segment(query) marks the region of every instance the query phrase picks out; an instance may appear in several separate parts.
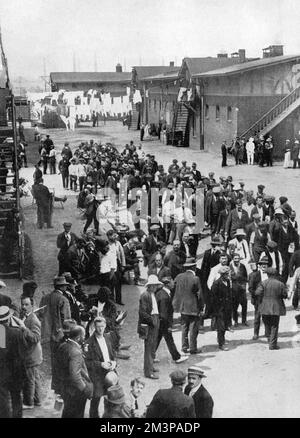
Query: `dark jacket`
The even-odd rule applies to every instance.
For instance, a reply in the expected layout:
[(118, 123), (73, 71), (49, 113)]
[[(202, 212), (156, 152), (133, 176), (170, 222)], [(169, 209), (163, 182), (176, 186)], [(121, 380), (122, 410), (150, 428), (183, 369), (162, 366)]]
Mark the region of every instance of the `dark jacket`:
[(226, 286), (221, 279), (222, 278), (218, 278), (213, 284), (211, 290), (212, 308), (212, 312), (213, 316), (217, 317), (222, 316), (222, 317), (231, 315), (232, 311), (232, 293), (229, 280)]
[(137, 331), (140, 335), (144, 334), (144, 333), (141, 327), (142, 324), (145, 324), (152, 328), (154, 327), (151, 314), (152, 310), (152, 301), (151, 294), (146, 290), (141, 294), (139, 302), (139, 310), (138, 327)]
[(62, 397), (68, 396), (74, 398), (74, 402), (78, 398), (86, 397), (87, 398), (91, 398), (93, 389), (93, 386), (91, 382), (80, 346), (71, 340), (68, 339), (59, 346), (56, 357), (57, 363), (58, 363), (60, 386), (62, 393)]
[[(104, 380), (106, 375), (108, 371), (101, 367), (101, 362), (104, 362), (103, 354), (99, 346), (95, 333), (86, 341), (87, 350), (86, 357), (86, 363), (89, 374), (94, 386), (93, 397), (101, 397), (104, 393), (105, 390), (104, 385)], [(115, 360), (115, 353), (112, 346), (110, 337), (108, 334), (104, 334), (104, 338), (108, 349), (110, 360)]]
[(57, 248), (61, 249), (60, 250), (58, 256), (58, 260), (60, 261), (64, 259), (66, 253), (69, 248), (69, 247), (73, 245), (77, 239), (77, 237), (75, 233), (71, 232), (70, 233), (71, 238), (70, 243), (68, 246), (68, 242), (65, 236), (65, 232), (61, 233), (57, 236)]
[(63, 333), (62, 329), (64, 320), (71, 318), (70, 306), (68, 300), (59, 290), (55, 290), (49, 295), (48, 308), (46, 309), (49, 313), (49, 318), (51, 326), (50, 325), (51, 336), (51, 340), (58, 342), (63, 338)]
[(143, 244), (142, 251), (142, 252), (144, 256), (144, 265), (147, 266), (148, 266), (150, 260), (154, 254), (155, 253), (157, 252), (159, 248), (158, 244), (158, 240), (155, 239), (153, 235), (149, 235), (145, 240)]
[(169, 389), (161, 389), (157, 391), (152, 400), (147, 410), (146, 414), (146, 418), (195, 418), (195, 408), (193, 399), (183, 393), (180, 387), (173, 387)]
[(170, 268), (169, 268), (166, 266), (162, 266), (160, 270), (157, 269), (156, 266), (150, 266), (148, 270), (148, 276), (151, 275), (156, 275), (160, 281), (165, 277), (171, 276), (171, 273)]
[(218, 250), (212, 253), (212, 249), (209, 249), (204, 252), (201, 269), (201, 283), (203, 288), (204, 288), (207, 282), (211, 268), (212, 268), (218, 264), (219, 262), (221, 252)]
[(260, 300), (261, 302), (261, 297), (258, 296), (254, 293), (261, 282), (262, 279), (260, 270), (258, 270), (251, 273), (250, 272), (249, 279), (249, 292), (251, 296), (251, 303), (254, 305), (259, 304)]
[(0, 348), (0, 382), (1, 388), (12, 389), (12, 388), (21, 390), (24, 380), (24, 370), (23, 351), (26, 346), (25, 333), (19, 328), (1, 325), (0, 324), (1, 335), (5, 340), (5, 348)]
[(183, 265), (186, 261), (186, 257), (185, 253), (179, 250), (179, 252), (175, 254), (174, 250), (172, 250), (165, 256), (164, 260), (164, 264), (169, 268), (170, 268), (171, 276), (174, 279), (179, 274), (183, 272)]
[(295, 271), (299, 266), (300, 268), (300, 250), (298, 250), (294, 252), (290, 260), (289, 265), (289, 276), (292, 277)]
[(173, 309), (171, 291), (167, 292), (163, 287), (156, 292), (156, 298), (158, 307), (160, 323), (161, 323), (166, 327), (172, 327), (173, 319)]
[(32, 193), (34, 198), (35, 198), (37, 205), (43, 208), (48, 208), (50, 204), (51, 195), (49, 191), (48, 187), (42, 184), (34, 184), (32, 187)]
[[(200, 386), (200, 387), (192, 397), (194, 401), (195, 407), (196, 418), (212, 418), (213, 412), (214, 403), (212, 398), (208, 391), (207, 391), (203, 385)], [(189, 395), (191, 390), (191, 386), (187, 385), (184, 390), (184, 394)]]
[(230, 210), (223, 209), (220, 213), (219, 215), (217, 227), (216, 232), (217, 233), (225, 234), (225, 230), (226, 222), (230, 212)]
[(259, 307), (260, 313), (263, 315), (274, 315), (281, 316), (286, 314), (286, 310), (283, 298), (287, 298), (287, 293), (285, 285), (280, 281), (274, 278), (269, 278), (261, 283), (256, 290), (255, 294), (262, 297), (262, 301)]
[(203, 308), (204, 304), (202, 291), (199, 278), (191, 271), (187, 271), (180, 274), (175, 278), (175, 285), (176, 285), (174, 297), (173, 302), (174, 311), (181, 314), (197, 316)]
[(249, 217), (247, 211), (243, 210), (242, 211), (241, 220), (238, 215), (237, 209), (233, 209), (230, 213), (227, 219), (225, 227), (225, 232), (229, 235), (231, 239), (234, 238), (236, 230), (239, 228), (241, 228), (245, 229), (247, 224), (249, 223)]

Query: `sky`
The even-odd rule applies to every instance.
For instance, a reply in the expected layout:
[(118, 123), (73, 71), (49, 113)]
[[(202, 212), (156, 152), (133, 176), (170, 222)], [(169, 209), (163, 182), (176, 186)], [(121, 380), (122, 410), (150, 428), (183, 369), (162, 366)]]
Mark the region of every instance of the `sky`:
[(5, 52), (11, 77), (23, 76), (29, 78), (35, 78), (53, 71), (72, 71), (75, 57), (75, 71), (115, 71), (115, 67), (118, 62), (130, 72), (133, 65), (168, 65), (171, 60), (180, 65), (184, 57), (216, 56), (220, 51), (230, 53), (242, 48), (246, 49), (246, 55), (250, 57), (262, 57), (262, 48), (275, 44), (284, 44), (284, 54), (293, 54), (300, 53), (300, 0), (83, 0), (0, 0), (0, 21)]

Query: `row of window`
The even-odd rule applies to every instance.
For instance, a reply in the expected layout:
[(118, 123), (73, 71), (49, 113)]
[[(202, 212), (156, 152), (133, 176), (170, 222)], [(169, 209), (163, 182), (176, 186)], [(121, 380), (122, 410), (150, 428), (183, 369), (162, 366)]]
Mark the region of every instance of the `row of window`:
[[(229, 106), (227, 108), (227, 121), (232, 121), (232, 108), (233, 107)], [(220, 119), (220, 107), (221, 106), (217, 105), (215, 107), (215, 119), (218, 120)], [(210, 108), (208, 104), (206, 104), (205, 107), (205, 118), (208, 119), (209, 119), (210, 115)]]

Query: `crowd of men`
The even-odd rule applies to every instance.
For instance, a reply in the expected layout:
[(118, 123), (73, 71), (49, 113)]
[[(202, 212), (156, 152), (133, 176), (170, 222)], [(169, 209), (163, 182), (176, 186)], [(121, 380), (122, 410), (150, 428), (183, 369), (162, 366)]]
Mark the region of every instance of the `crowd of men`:
[[(197, 168), (197, 164), (173, 160), (168, 169), (157, 163), (153, 154), (146, 155), (141, 146), (137, 147), (132, 142), (120, 151), (111, 144), (100, 145), (91, 140), (72, 151), (68, 143), (64, 145), (58, 167), (62, 178), (63, 188), (78, 192), (77, 205), (86, 221), (80, 236), (72, 232), (72, 222), (64, 222), (62, 231), (57, 237), (58, 259), (58, 274), (54, 279), (53, 291), (41, 299), (38, 311), (34, 311), (34, 283), (21, 297), (21, 311), (0, 296), (0, 330), (2, 323), (6, 364), (2, 373), (5, 391), (0, 393), (0, 417), (9, 413), (8, 399), (13, 403), (13, 416), (22, 416), (21, 395), (23, 391), (23, 408), (29, 409), (41, 403), (38, 367), (42, 362), (40, 341), (50, 341), (52, 378), (52, 388), (59, 399), (64, 401), (63, 417), (83, 417), (87, 399), (91, 399), (89, 416), (98, 418), (100, 398), (105, 396), (104, 418), (145, 416), (151, 418), (212, 417), (213, 400), (202, 384), (203, 370), (192, 365), (188, 369), (188, 385), (184, 390), (187, 374), (180, 369), (171, 373), (172, 389), (158, 391), (148, 408), (139, 406), (138, 399), (145, 385), (143, 378), (134, 379), (128, 400), (119, 382), (118, 359), (130, 360), (129, 345), (121, 344), (122, 326), (127, 313), (122, 311), (122, 284), (143, 286), (139, 301), (137, 331), (144, 344), (143, 374), (146, 379), (159, 379), (157, 350), (163, 337), (175, 365), (180, 364), (201, 353), (198, 342), (207, 319), (211, 329), (216, 331), (218, 350), (227, 351), (226, 332), (239, 329), (239, 309), (241, 305), (241, 324), (247, 327), (248, 296), (255, 310), (253, 340), (257, 340), (262, 319), (270, 350), (278, 349), (279, 318), (286, 313), (284, 300), (293, 293), (293, 307), (298, 308), (300, 281), (300, 250), (296, 214), (284, 196), (279, 197), (278, 206), (275, 197), (265, 193), (264, 185), (258, 185), (257, 192), (246, 190), (244, 182), (234, 182), (231, 176), (216, 179), (212, 171), (205, 177)], [(31, 390), (27, 390), (20, 384), (15, 392), (14, 367), (9, 366), (14, 359), (26, 369), (26, 351), (36, 350), (36, 362), (27, 364), (26, 374)], [(33, 177), (41, 199), (48, 196), (38, 164)], [(175, 345), (172, 329), (180, 317), (181, 349)], [(99, 286), (97, 294), (88, 295), (83, 291), (86, 281)], [(211, 247), (201, 254), (201, 240), (209, 234)], [(51, 215), (42, 216), (38, 211), (38, 223), (51, 226)], [(141, 261), (146, 269), (148, 280), (141, 279)], [(16, 352), (16, 341), (9, 340), (14, 335), (22, 348)]]

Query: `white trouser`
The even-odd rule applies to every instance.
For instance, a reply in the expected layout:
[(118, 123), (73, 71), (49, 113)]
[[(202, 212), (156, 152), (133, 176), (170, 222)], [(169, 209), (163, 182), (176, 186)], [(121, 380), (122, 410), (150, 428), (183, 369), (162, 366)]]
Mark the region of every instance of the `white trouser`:
[(253, 165), (254, 161), (254, 153), (251, 152), (247, 152), (247, 159), (248, 165)]

